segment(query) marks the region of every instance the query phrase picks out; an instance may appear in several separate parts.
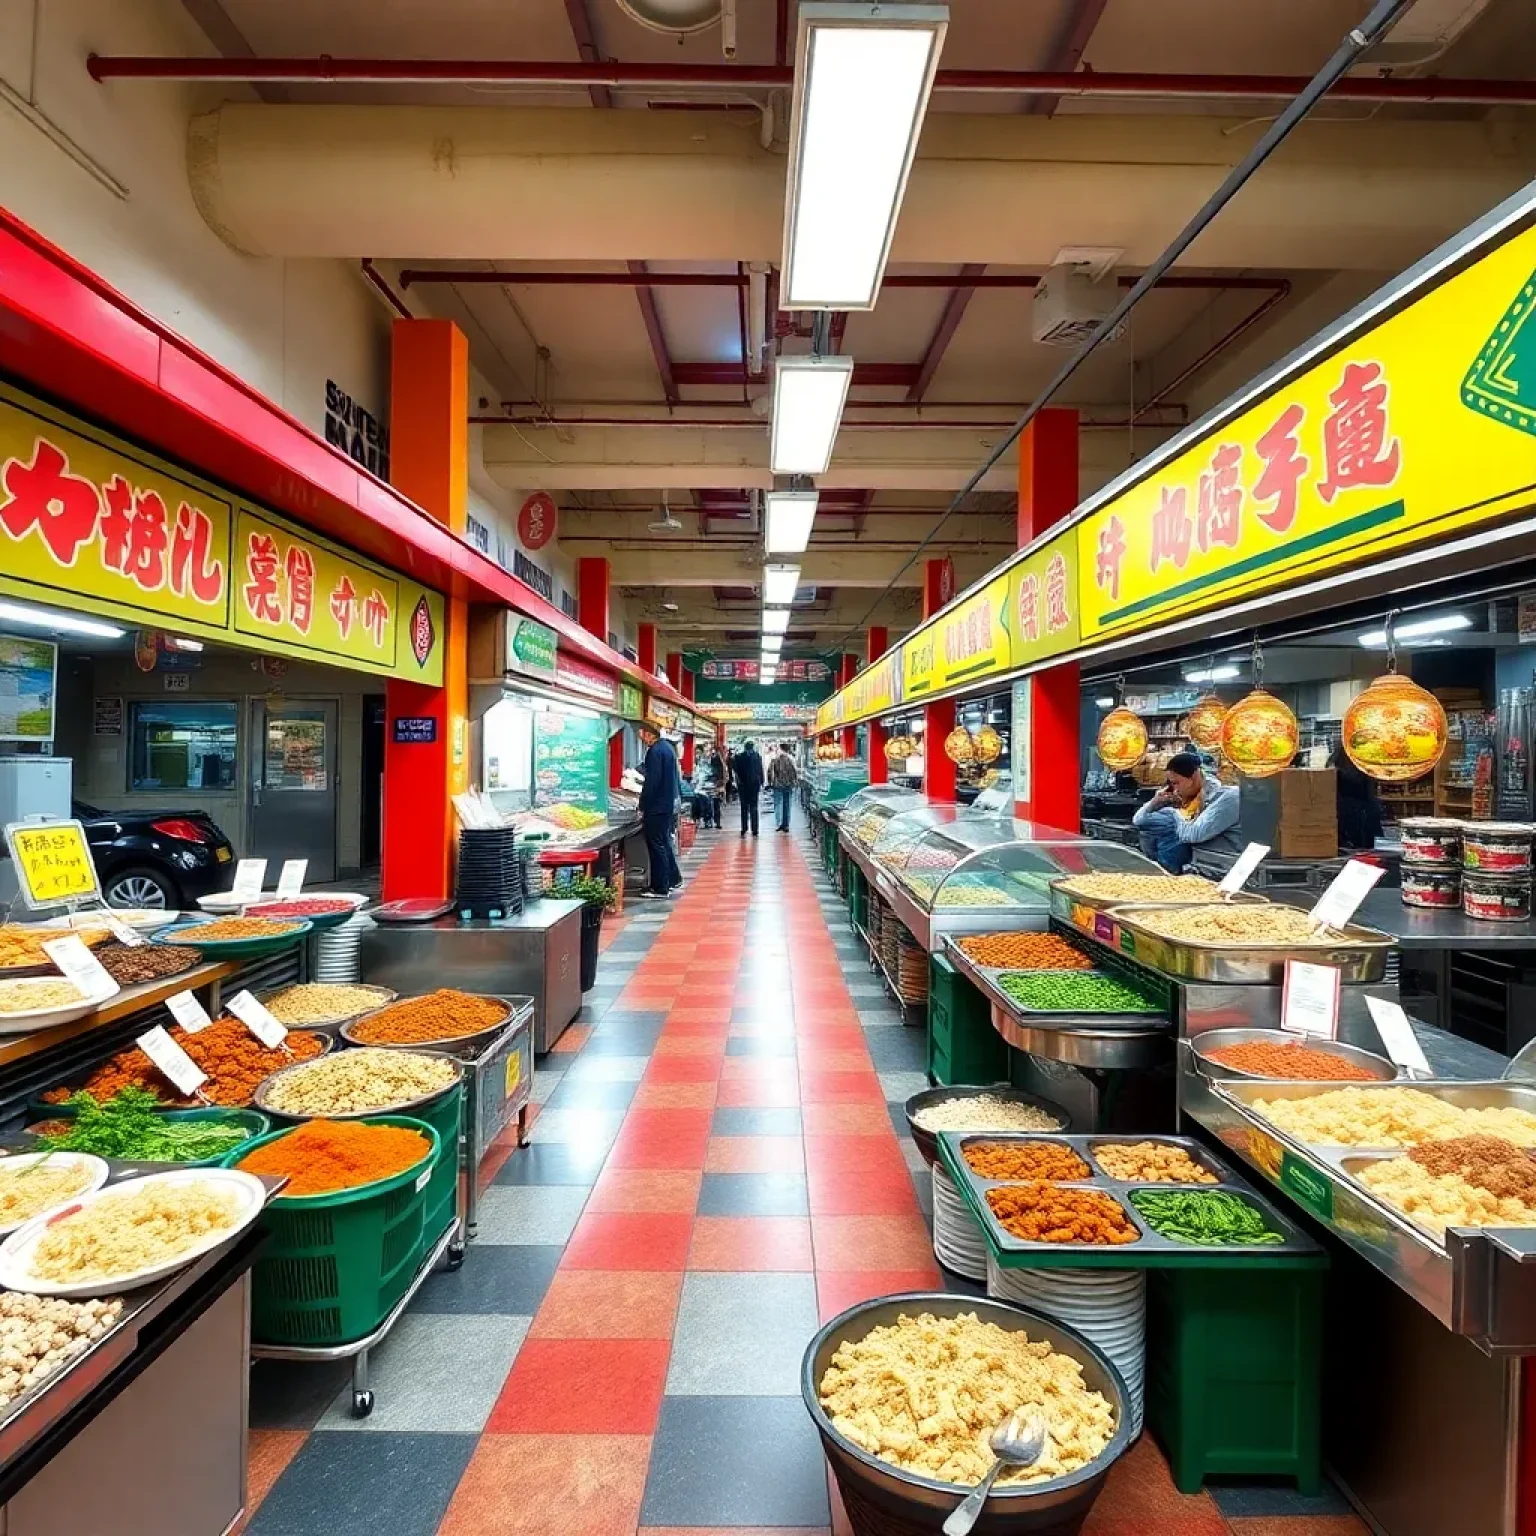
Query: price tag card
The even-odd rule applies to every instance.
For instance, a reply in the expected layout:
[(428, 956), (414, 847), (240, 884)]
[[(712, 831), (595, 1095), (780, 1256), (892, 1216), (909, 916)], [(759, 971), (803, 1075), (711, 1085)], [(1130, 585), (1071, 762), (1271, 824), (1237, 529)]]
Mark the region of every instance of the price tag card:
[(1400, 1004), (1367, 995), (1366, 1002), (1388, 1056), (1399, 1067), (1426, 1077), (1433, 1076), (1432, 1070), (1415, 1035), (1410, 1021)]
[(64, 976), (89, 997), (105, 998), (118, 991), (117, 984), (80, 938), (74, 935), (43, 942), (42, 948)]
[(35, 909), (88, 898), (100, 899), (99, 883), (82, 824), (78, 820), (6, 824), (5, 834), (20, 889), (29, 906)]
[(1270, 849), (1270, 845), (1249, 843), (1220, 882), (1217, 888), (1229, 896), (1237, 894), (1251, 877)]
[(272, 1049), (280, 1048), (284, 1045), (288, 1031), (248, 990), (242, 990), (227, 1002), (228, 1011), (244, 1023), (261, 1043)]
[(163, 1027), (157, 1026), (136, 1039), (136, 1043), (183, 1095), (192, 1096), (208, 1078), (182, 1048), (175, 1043)]
[(1309, 913), (1313, 925), (1341, 929), (1347, 925), (1361, 902), (1385, 873), (1384, 867), (1351, 859), (1344, 866)]
[(1282, 1002), (1281, 1028), (1293, 1033), (1331, 1038), (1336, 1038), (1340, 1001), (1341, 974), (1338, 968), (1291, 960), (1286, 962)]
[(244, 901), (255, 901), (260, 897), (265, 876), (267, 860), (263, 859), (242, 859), (237, 862), (232, 893), (237, 899)]
[(195, 1034), (206, 1028), (212, 1023), (212, 1019), (194, 993), (189, 990), (184, 990), (166, 998), (166, 1005), (180, 1027), (188, 1034)]
[(307, 859), (290, 859), (283, 862), (276, 889), (276, 894), (279, 899), (293, 899), (300, 896), (307, 868)]

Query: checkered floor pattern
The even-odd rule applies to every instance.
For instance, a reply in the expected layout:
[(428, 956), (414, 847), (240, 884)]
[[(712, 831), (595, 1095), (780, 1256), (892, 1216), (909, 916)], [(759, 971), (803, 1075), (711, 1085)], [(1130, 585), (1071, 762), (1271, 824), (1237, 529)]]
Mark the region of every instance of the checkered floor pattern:
[[(349, 1417), (348, 1368), (258, 1363), (252, 1373), (249, 1536), (617, 1536), (763, 1532), (803, 1536), (847, 1530), (798, 1391), (801, 1353), (819, 1321), (868, 1296), (942, 1284), (927, 1233), (927, 1181), (905, 1131), (900, 1102), (925, 1085), (922, 1032), (901, 1027), (803, 836), (771, 833), (706, 832), (684, 860), (686, 890), (668, 903), (638, 903), (606, 927), (598, 980), (579, 1018), (537, 1070), (532, 1145), (518, 1151), (505, 1139), (488, 1163), (477, 1237), (460, 1272), (433, 1276), (372, 1364), (377, 1408), (365, 1422)], [(1248, 1485), (1181, 1497), (1149, 1436), (1117, 1468), (1084, 1536), (1363, 1536), (1338, 1494), (1303, 1501), (1285, 1488)]]

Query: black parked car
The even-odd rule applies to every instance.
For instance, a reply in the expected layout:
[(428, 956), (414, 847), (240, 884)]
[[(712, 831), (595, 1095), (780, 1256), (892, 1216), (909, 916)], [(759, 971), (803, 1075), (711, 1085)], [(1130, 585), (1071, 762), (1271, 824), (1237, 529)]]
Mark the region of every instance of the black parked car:
[(173, 911), (194, 908), (199, 897), (228, 888), (234, 849), (224, 833), (206, 813), (198, 810), (139, 811), (104, 811), (75, 800), (72, 814), (83, 823), (107, 904), (128, 909), (162, 907)]

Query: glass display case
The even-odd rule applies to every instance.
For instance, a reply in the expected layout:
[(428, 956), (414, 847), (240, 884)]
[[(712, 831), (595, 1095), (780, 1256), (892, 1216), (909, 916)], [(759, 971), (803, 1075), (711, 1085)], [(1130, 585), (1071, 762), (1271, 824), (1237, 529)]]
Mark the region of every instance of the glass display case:
[(833, 764), (827, 763), (815, 765), (807, 770), (807, 800), (809, 807), (835, 817), (840, 816), (845, 803), (868, 783), (868, 765), (855, 761)]
[(928, 802), (920, 792), (893, 785), (867, 785), (849, 798), (842, 807), (840, 825), (855, 846), (866, 853), (870, 852), (882, 829), (893, 816), (925, 807)]

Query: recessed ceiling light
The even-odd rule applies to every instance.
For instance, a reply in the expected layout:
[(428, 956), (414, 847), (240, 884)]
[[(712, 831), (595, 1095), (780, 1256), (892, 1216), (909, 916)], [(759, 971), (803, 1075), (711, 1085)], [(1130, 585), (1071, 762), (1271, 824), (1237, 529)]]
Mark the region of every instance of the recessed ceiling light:
[(772, 491), (765, 496), (765, 549), (768, 554), (797, 554), (806, 551), (817, 508), (818, 498), (816, 491)]
[(62, 633), (77, 634), (101, 638), (119, 638), (126, 632), (123, 628), (108, 624), (55, 613), (18, 603), (0, 602), (0, 621)]
[(764, 607), (788, 607), (793, 604), (798, 587), (801, 567), (795, 564), (770, 564), (763, 567), (762, 598)]
[[(1472, 619), (1466, 614), (1455, 613), (1406, 623), (1393, 624), (1393, 638), (1397, 641), (1409, 641), (1429, 636), (1467, 629), (1472, 626)], [(1367, 647), (1383, 647), (1386, 643), (1386, 630), (1385, 628), (1358, 634), (1358, 644)]]
[(787, 608), (763, 608), (761, 616), (761, 631), (766, 634), (783, 635), (787, 630), (791, 616), (791, 610)]
[(854, 367), (852, 357), (800, 355), (779, 358), (774, 366), (769, 468), (775, 474), (821, 475), (828, 470)]

